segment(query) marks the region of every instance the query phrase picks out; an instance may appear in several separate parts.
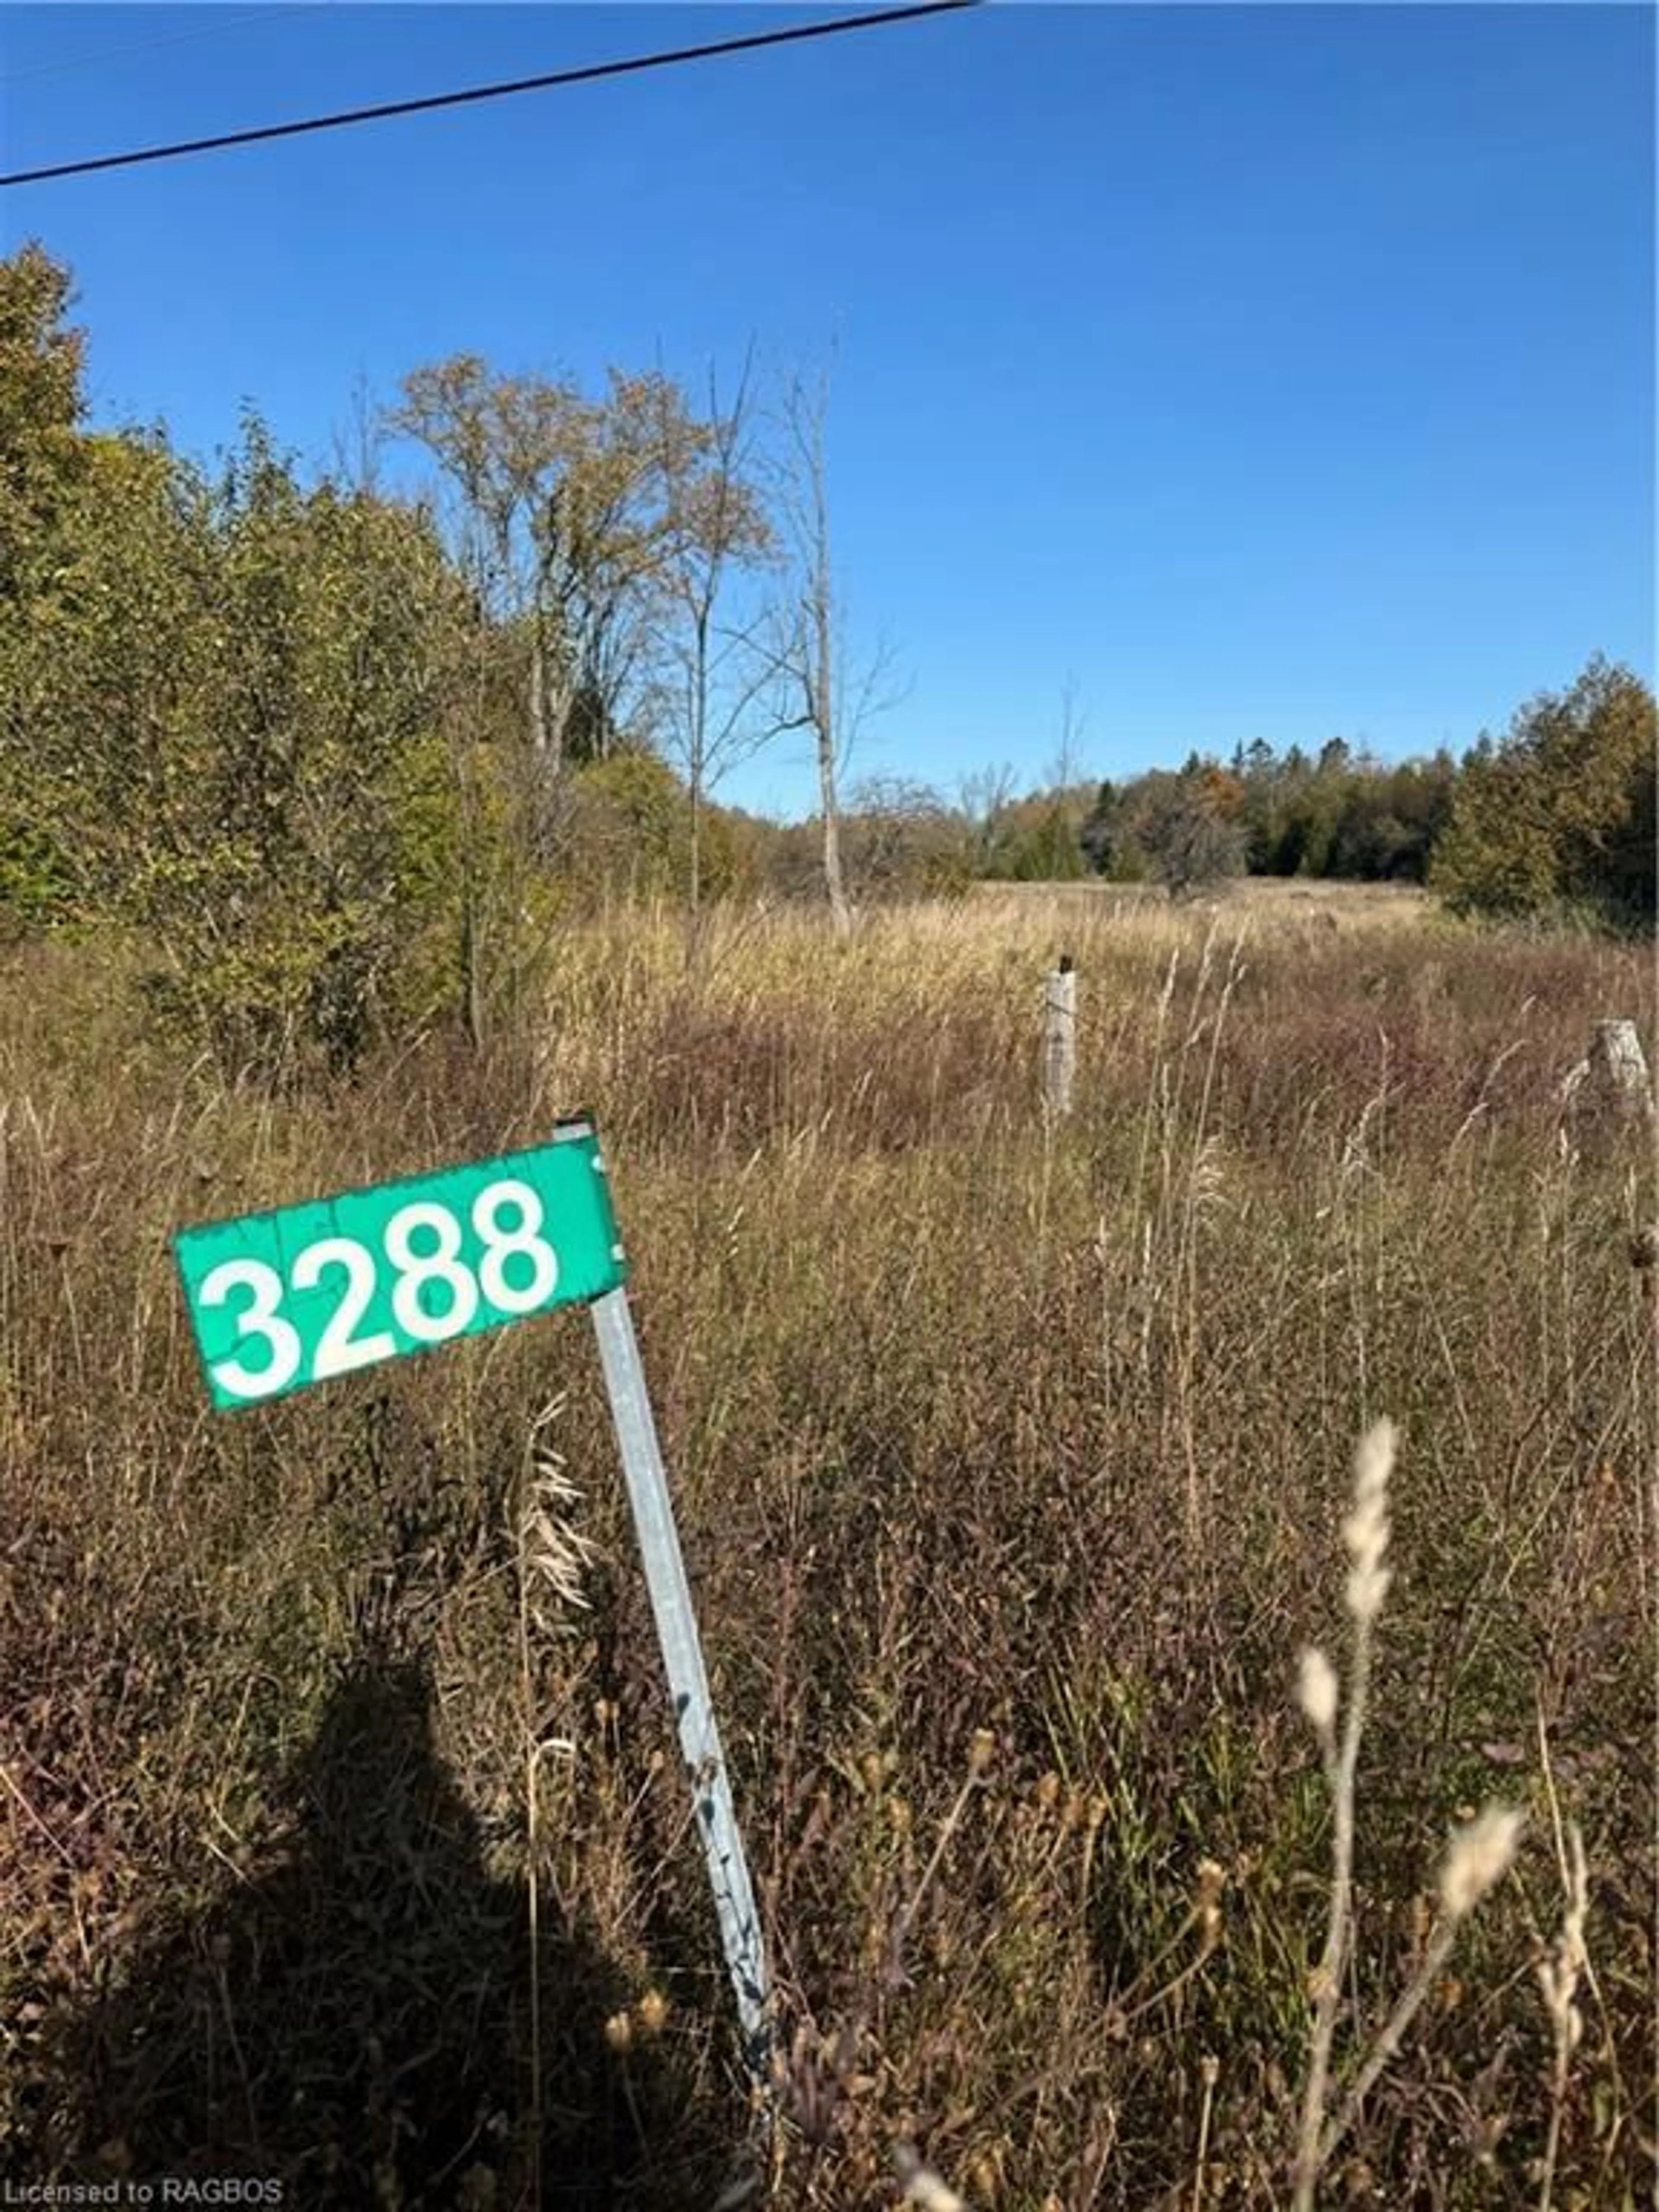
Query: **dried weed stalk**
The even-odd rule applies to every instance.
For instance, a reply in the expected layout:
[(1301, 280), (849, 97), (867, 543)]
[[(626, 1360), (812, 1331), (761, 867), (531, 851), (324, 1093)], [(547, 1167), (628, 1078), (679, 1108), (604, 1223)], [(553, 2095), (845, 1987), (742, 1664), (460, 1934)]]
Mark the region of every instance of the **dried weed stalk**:
[(1399, 2048), (1402, 2037), (1449, 1956), (1462, 1923), (1506, 1872), (1514, 1856), (1524, 1815), (1510, 1808), (1492, 1806), (1454, 1832), (1440, 1872), (1438, 1912), (1419, 1968), (1365, 2052), (1334, 2119), (1327, 2118), (1335, 2028), (1353, 1927), (1352, 1870), (1358, 1756), (1369, 1696), (1374, 1629), (1392, 1576), (1386, 1559), (1391, 1534), (1387, 1497), (1398, 1445), (1395, 1425), (1382, 1419), (1363, 1436), (1356, 1456), (1353, 1503), (1342, 1529), (1351, 1564), (1344, 1595), (1353, 1632), (1348, 1702), (1339, 1733), (1340, 1684), (1331, 1662), (1317, 1649), (1304, 1650), (1299, 1661), (1298, 1701), (1319, 1741), (1334, 1809), (1333, 1875), (1325, 1947), (1314, 1978), (1315, 2011), (1293, 2179), (1293, 2212), (1312, 2212), (1320, 2176), (1359, 2114), (1367, 2094)]

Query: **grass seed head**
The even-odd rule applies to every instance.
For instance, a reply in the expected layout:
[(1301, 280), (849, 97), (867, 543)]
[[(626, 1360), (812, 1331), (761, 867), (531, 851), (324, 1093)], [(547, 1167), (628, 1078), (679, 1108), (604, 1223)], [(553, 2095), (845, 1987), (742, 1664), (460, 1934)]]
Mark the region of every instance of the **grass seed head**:
[(1328, 1739), (1334, 1729), (1338, 1706), (1338, 1682), (1333, 1666), (1324, 1653), (1316, 1647), (1303, 1650), (1298, 1661), (1297, 1698), (1300, 1707), (1322, 1741)]
[(1467, 1916), (1504, 1875), (1513, 1861), (1525, 1817), (1522, 1811), (1492, 1805), (1454, 1832), (1442, 1869), (1440, 1880), (1441, 1902), (1447, 1915), (1455, 1921)]
[(923, 2208), (923, 2212), (968, 2212), (964, 2201), (936, 2172), (922, 2163), (913, 2146), (902, 2142), (895, 2148), (894, 2160), (904, 2185), (905, 2201)]
[(1376, 1618), (1391, 1577), (1383, 1562), (1391, 1534), (1388, 1511), (1388, 1486), (1395, 1458), (1397, 1431), (1393, 1422), (1385, 1419), (1374, 1424), (1361, 1439), (1356, 1455), (1353, 1507), (1343, 1523), (1343, 1535), (1353, 1565), (1346, 1585), (1347, 1608), (1357, 1623), (1369, 1623)]
[(1567, 1830), (1571, 1849), (1567, 1905), (1554, 1947), (1538, 1964), (1540, 1980), (1561, 2053), (1569, 2054), (1577, 2047), (1583, 2033), (1583, 2016), (1575, 2001), (1579, 1980), (1589, 1962), (1583, 1930), (1588, 1905), (1587, 1871), (1581, 1832), (1575, 1823)]
[(590, 1609), (584, 1583), (597, 1558), (597, 1547), (575, 1524), (581, 1493), (563, 1471), (563, 1462), (545, 1446), (535, 1455), (532, 1478), (521, 1522), (522, 1555), (531, 1579), (531, 1607), (542, 1627), (553, 1634), (569, 1631), (572, 1614)]

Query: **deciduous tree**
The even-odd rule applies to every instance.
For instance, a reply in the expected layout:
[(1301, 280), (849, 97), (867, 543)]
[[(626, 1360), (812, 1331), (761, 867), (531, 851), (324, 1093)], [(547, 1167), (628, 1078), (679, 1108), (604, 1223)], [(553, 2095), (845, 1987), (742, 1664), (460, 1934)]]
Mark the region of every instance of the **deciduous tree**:
[(706, 414), (694, 418), (676, 386), (665, 378), (656, 380), (654, 463), (662, 477), (666, 521), (655, 629), (656, 688), (653, 735), (682, 773), (689, 806), (688, 898), (694, 951), (704, 889), (703, 827), (707, 800), (726, 773), (778, 733), (776, 639), (763, 608), (740, 597), (744, 579), (776, 561), (776, 536), (758, 489), (750, 362), (746, 361), (730, 403), (722, 403), (714, 371), (709, 370)]
[(811, 732), (817, 770), (823, 878), (835, 928), (843, 937), (854, 925), (844, 860), (840, 783), (860, 731), (871, 717), (894, 704), (884, 650), (856, 675), (848, 665), (846, 606), (836, 571), (830, 523), (827, 446), (829, 387), (827, 374), (811, 384), (799, 374), (790, 380), (781, 404), (781, 450), (777, 461), (778, 502), (792, 557), (791, 599), (781, 627), (781, 661), (785, 679), (784, 721)]
[(73, 291), (70, 271), (33, 240), (0, 262), (0, 601), (19, 592), (27, 562), (38, 556), (62, 499), (85, 456), (78, 428), (83, 411), (83, 335), (65, 321)]
[(1519, 711), (1502, 743), (1483, 740), (1465, 761), (1446, 830), (1437, 849), (1431, 880), (1456, 911), (1499, 917), (1532, 915), (1572, 904), (1626, 923), (1653, 916), (1656, 856), (1653, 840), (1656, 713), (1653, 695), (1631, 672), (1597, 655), (1565, 693), (1540, 695)]
[(458, 499), (458, 543), (483, 612), (501, 637), (518, 641), (522, 658), (522, 726), (544, 786), (555, 787), (566, 757), (602, 756), (626, 718), (632, 688), (643, 673), (641, 655), (650, 604), (671, 547), (670, 483), (662, 457), (662, 424), (696, 442), (682, 394), (663, 376), (611, 371), (604, 395), (590, 399), (573, 381), (497, 373), (477, 355), (460, 355), (410, 373), (391, 422), (431, 453)]

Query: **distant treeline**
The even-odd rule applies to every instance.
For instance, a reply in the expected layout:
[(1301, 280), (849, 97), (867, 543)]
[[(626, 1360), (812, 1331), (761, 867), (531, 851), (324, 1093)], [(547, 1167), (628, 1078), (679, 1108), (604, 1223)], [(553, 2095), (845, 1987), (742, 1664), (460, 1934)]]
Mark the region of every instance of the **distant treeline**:
[[(1179, 771), (1154, 770), (1120, 781), (1069, 784), (1013, 798), (997, 778), (972, 778), (954, 803), (926, 788), (893, 781), (854, 791), (844, 829), (855, 873), (869, 885), (933, 880), (934, 887), (977, 879), (1035, 881), (1103, 878), (1120, 883), (1162, 882), (1176, 891), (1244, 874), (1425, 883), (1437, 842), (1451, 817), (1460, 772), (1449, 753), (1390, 767), (1334, 738), (1312, 760), (1294, 745), (1280, 757), (1265, 739), (1237, 750), (1228, 763), (1194, 752)], [(793, 851), (798, 873), (810, 874), (811, 826), (782, 834), (781, 852)]]
[[(845, 900), (950, 893), (980, 879), (1157, 881), (1177, 894), (1243, 872), (1425, 883), (1462, 914), (1651, 927), (1655, 895), (1654, 699), (1631, 672), (1595, 659), (1566, 691), (1522, 705), (1505, 738), (1394, 766), (1332, 738), (1315, 757), (1259, 740), (1224, 761), (1194, 753), (1182, 769), (1016, 796), (1006, 772), (969, 776), (951, 795), (890, 777), (837, 797), (830, 763), (849, 736), (823, 502), (822, 421), (795, 386), (780, 409), (757, 407), (747, 372), (725, 403), (655, 372), (610, 371), (603, 390), (498, 372), (471, 355), (416, 368), (331, 469), (301, 471), (253, 414), (216, 469), (180, 457), (161, 431), (85, 428), (84, 335), (70, 323), (70, 273), (37, 244), (0, 261), (0, 926), (10, 933), (120, 928), (142, 949), (155, 1012), (233, 1068), (350, 1067), (377, 1037), (425, 1019), (459, 1019), (477, 1039), (512, 1012), (524, 979), (575, 906), (642, 896), (683, 902), (693, 945), (701, 907), (726, 893)], [(713, 794), (736, 762), (790, 732), (815, 743), (826, 803), (816, 820), (785, 828), (718, 805)], [(384, 489), (380, 454), (390, 439), (422, 454), (432, 489), (412, 498)]]
[[(842, 826), (854, 883), (871, 893), (947, 890), (975, 880), (1159, 882), (1176, 895), (1243, 875), (1429, 884), (1458, 913), (1504, 919), (1573, 917), (1620, 928), (1650, 925), (1655, 913), (1655, 708), (1651, 694), (1629, 672), (1596, 658), (1565, 695), (1543, 696), (1522, 708), (1503, 741), (1484, 737), (1458, 763), (1449, 751), (1390, 765), (1334, 737), (1314, 756), (1258, 739), (1224, 762), (1194, 751), (1178, 771), (1157, 769), (1120, 781), (1064, 785), (1014, 798), (1006, 776), (970, 778), (954, 803), (928, 787), (893, 780), (856, 789)], [(768, 865), (780, 880), (810, 885), (815, 830), (809, 824), (771, 835)]]

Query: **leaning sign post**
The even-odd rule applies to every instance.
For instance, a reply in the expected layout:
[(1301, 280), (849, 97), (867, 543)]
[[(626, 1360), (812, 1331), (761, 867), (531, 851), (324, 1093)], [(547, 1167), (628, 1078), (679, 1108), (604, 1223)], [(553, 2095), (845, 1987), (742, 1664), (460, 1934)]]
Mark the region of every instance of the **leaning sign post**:
[(594, 1127), (584, 1117), (561, 1123), (549, 1145), (318, 1201), (180, 1231), (173, 1240), (209, 1390), (221, 1411), (265, 1402), (340, 1375), (580, 1301), (591, 1308), (610, 1404), (750, 2069), (765, 2081), (767, 1974), (763, 1946), (626, 1291), (626, 1264)]

